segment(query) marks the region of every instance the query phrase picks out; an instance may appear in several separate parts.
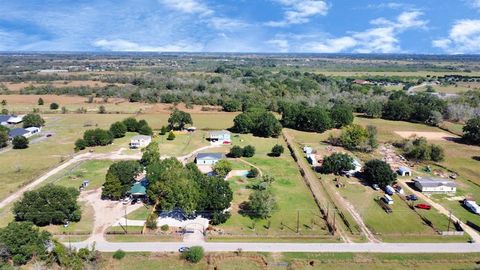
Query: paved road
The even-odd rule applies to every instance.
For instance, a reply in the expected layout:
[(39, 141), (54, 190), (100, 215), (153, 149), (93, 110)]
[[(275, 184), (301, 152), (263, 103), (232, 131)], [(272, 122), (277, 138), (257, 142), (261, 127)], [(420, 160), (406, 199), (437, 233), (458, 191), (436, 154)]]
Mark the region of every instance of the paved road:
[[(196, 243), (188, 243), (187, 246), (202, 245), (206, 251), (213, 252), (230, 252), (239, 250), (251, 252), (356, 252), (361, 253), (365, 252), (374, 253), (469, 253), (480, 252), (480, 244), (456, 243), (227, 243), (200, 242)], [(120, 249), (130, 252), (173, 252), (186, 245), (184, 242), (119, 242), (114, 243), (110, 242), (96, 242), (94, 247), (98, 250), (104, 252), (112, 252)], [(94, 244), (87, 242), (78, 242), (64, 245), (80, 248)]]

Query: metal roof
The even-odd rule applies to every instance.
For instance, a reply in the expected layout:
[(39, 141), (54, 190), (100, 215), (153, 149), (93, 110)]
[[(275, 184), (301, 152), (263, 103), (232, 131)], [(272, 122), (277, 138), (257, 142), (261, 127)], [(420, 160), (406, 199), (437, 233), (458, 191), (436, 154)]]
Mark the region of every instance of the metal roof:
[(15, 128), (9, 131), (9, 137), (13, 137), (11, 138), (18, 136), (23, 136), (28, 133), (29, 133), (29, 131), (25, 129), (21, 128)]
[(129, 192), (129, 194), (136, 195), (146, 195), (146, 182), (142, 181), (143, 182), (136, 182), (131, 188)]
[(0, 123), (3, 122), (7, 122), (10, 118), (12, 116), (8, 115), (0, 115)]
[(404, 172), (410, 172), (412, 171), (408, 168), (401, 166), (403, 167), (399, 167), (398, 171), (403, 173)]
[(221, 130), (219, 131), (210, 131), (209, 134), (211, 136), (217, 136), (227, 134), (231, 134), (231, 132), (227, 130)]
[(224, 154), (220, 153), (198, 153), (196, 159), (199, 160), (197, 159), (206, 160), (204, 159), (211, 160), (219, 160), (223, 158), (224, 158)]
[(420, 178), (415, 180), (415, 182), (417, 182), (423, 187), (438, 187), (442, 186), (455, 187), (457, 186), (455, 182), (447, 179), (437, 178)]
[(151, 136), (143, 135), (137, 135), (133, 137), (130, 139), (135, 141), (138, 140), (150, 140), (151, 138)]

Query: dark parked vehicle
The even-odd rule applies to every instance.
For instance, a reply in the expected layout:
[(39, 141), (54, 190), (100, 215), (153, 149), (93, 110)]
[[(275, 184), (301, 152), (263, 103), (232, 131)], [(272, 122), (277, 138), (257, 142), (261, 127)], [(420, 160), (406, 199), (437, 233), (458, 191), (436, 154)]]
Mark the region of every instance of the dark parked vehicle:
[(187, 247), (180, 247), (178, 251), (181, 253), (183, 253), (189, 250), (191, 248)]
[(412, 194), (411, 195), (407, 195), (406, 198), (407, 200), (412, 201), (417, 201), (418, 199), (416, 195)]

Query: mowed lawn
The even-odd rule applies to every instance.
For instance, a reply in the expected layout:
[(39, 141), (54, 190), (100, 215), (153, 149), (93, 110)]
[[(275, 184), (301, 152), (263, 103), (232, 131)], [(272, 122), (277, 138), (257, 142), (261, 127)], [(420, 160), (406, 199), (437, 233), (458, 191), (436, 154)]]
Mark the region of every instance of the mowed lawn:
[[(264, 174), (272, 176), (276, 179), (272, 186), (278, 205), (277, 211), (273, 214), (271, 218), (265, 220), (253, 219), (238, 213), (238, 205), (248, 200), (248, 196), (252, 190), (246, 187), (257, 180), (253, 180), (245, 178), (234, 178), (229, 180), (234, 191), (234, 196), (232, 216), (225, 224), (218, 226), (225, 231), (234, 235), (238, 235), (287, 236), (293, 237), (296, 235), (297, 213), (299, 217), (300, 234), (326, 236), (325, 224), (314, 201), (311, 193), (306, 186), (293, 159), (288, 152), (286, 146), (281, 138), (261, 138), (250, 135), (241, 134), (237, 136), (233, 136), (233, 144), (241, 146), (252, 145), (256, 148), (256, 153), (254, 157), (244, 159), (260, 168)], [(276, 144), (283, 144), (286, 152), (280, 157), (276, 158), (267, 156), (271, 149)], [(249, 165), (245, 165), (244, 169), (249, 169)]]
[(69, 159), (74, 153), (74, 141), (81, 138), (84, 131), (95, 127), (108, 128), (112, 122), (121, 120), (127, 116), (121, 115), (68, 114), (66, 115), (43, 115), (46, 121), (46, 125), (43, 129), (44, 132), (51, 132), (53, 136), (22, 150), (12, 150), (0, 154), (0, 183), (2, 183), (2, 189), (0, 189), (0, 199), (4, 198), (21, 187), (32, 181), (43, 173), (57, 166), (63, 161)]
[[(345, 199), (351, 202), (360, 213), (368, 227), (384, 241), (449, 241), (463, 241), (467, 238), (442, 238), (431, 228), (424, 224), (420, 216), (412, 210), (396, 195), (394, 197), (395, 203), (392, 207), (393, 213), (388, 215), (373, 199), (378, 196), (383, 196), (383, 192), (376, 192), (355, 178), (350, 179), (338, 177), (347, 187), (337, 189)], [(393, 142), (402, 138), (394, 131), (411, 131), (446, 132), (437, 128), (424, 125), (398, 121), (391, 121), (356, 117), (355, 122), (364, 126), (373, 125), (377, 127), (380, 142)], [(471, 174), (480, 174), (480, 169), (471, 163), (476, 161), (468, 157), (472, 153), (465, 149), (476, 148), (454, 142), (441, 140), (430, 142), (443, 145), (447, 155), (446, 160), (440, 164), (455, 170), (451, 165), (466, 166)], [(310, 145), (319, 151), (320, 155), (330, 155), (326, 150), (327, 144), (323, 143), (331, 133), (338, 137), (340, 130), (331, 130), (322, 134), (288, 130), (293, 135), (298, 143)], [(422, 215), (432, 221), (435, 227), (440, 230), (447, 230), (449, 220), (443, 215), (434, 210), (428, 211), (418, 210)], [(353, 153), (360, 161), (365, 162), (374, 158), (382, 158), (379, 152), (369, 153)], [(334, 188), (333, 176), (322, 175), (322, 179)], [(480, 222), (479, 218), (462, 210), (466, 217)], [(453, 202), (444, 198), (452, 208), (461, 206), (457, 201)], [(467, 187), (464, 183), (468, 184), (462, 176), (462, 184), (459, 188), (459, 194), (462, 194), (462, 190)], [(467, 188), (468, 190), (480, 195), (480, 188), (474, 189)], [(453, 159), (460, 158), (466, 162), (460, 164)], [(339, 151), (346, 151), (340, 147), (334, 147)]]

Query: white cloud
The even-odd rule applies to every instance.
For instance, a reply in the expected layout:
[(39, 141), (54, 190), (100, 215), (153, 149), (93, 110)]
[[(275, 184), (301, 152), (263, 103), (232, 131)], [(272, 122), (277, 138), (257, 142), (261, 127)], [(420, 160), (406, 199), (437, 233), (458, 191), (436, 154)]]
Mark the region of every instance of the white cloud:
[(109, 40), (105, 39), (101, 39), (93, 42), (93, 46), (98, 47), (104, 50), (113, 51), (119, 51), (126, 52), (130, 51), (143, 52), (196, 52), (202, 50), (202, 46), (182, 41), (177, 43), (169, 44), (161, 46), (155, 46), (143, 45), (130, 41), (123, 39), (117, 39)]
[(407, 5), (403, 3), (395, 2), (389, 2), (387, 3), (374, 4), (370, 4), (366, 7), (368, 8), (373, 9), (396, 9), (405, 8)]
[(432, 43), (433, 46), (442, 49), (446, 52), (454, 54), (473, 53), (480, 53), (480, 20), (472, 20), (467, 19), (456, 21), (450, 30), (448, 37), (435, 40)]
[(402, 51), (398, 37), (399, 34), (407, 30), (425, 28), (428, 22), (421, 19), (422, 13), (418, 11), (409, 11), (401, 13), (395, 20), (390, 20), (383, 18), (374, 19), (370, 23), (375, 27), (359, 32), (353, 32), (348, 35), (337, 37), (326, 37), (323, 35), (310, 36), (306, 35), (301, 37), (290, 37), (290, 41), (295, 41), (296, 47), (301, 51), (307, 52), (330, 53), (338, 53), (347, 51), (351, 51), (359, 53), (393, 53)]
[(177, 11), (190, 14), (198, 14), (206, 16), (209, 15), (213, 14), (213, 10), (211, 10), (208, 6), (201, 2), (197, 0), (161, 0), (159, 1), (168, 7)]
[(280, 21), (271, 21), (266, 23), (266, 25), (274, 27), (288, 26), (294, 24), (301, 24), (309, 22), (311, 17), (318, 15), (326, 15), (328, 11), (329, 7), (325, 1), (317, 0), (278, 0), (278, 2), (284, 6), (286, 10), (284, 14), (284, 19)]
[(270, 45), (272, 45), (278, 50), (281, 52), (288, 52), (289, 48), (289, 41), (285, 39), (271, 39), (273, 40), (268, 40), (266, 43)]
[(231, 31), (236, 29), (243, 28), (249, 26), (249, 24), (243, 21), (235, 19), (224, 17), (213, 17), (208, 20), (208, 25), (213, 28), (218, 30)]
[(469, 0), (472, 7), (480, 9), (480, 0)]

